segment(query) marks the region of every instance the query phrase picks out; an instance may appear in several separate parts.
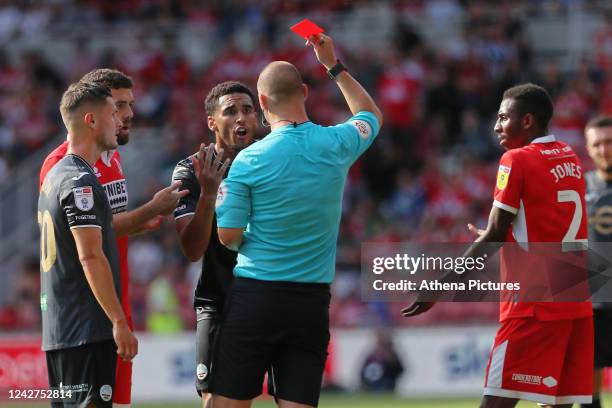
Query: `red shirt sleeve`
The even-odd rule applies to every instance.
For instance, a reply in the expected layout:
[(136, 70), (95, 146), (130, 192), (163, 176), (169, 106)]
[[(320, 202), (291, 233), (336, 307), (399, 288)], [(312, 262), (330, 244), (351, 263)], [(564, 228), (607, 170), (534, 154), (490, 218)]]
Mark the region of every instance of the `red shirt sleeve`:
[(42, 188), (42, 186), (44, 182), (44, 180), (48, 172), (60, 161), (62, 157), (56, 155), (52, 155), (47, 157), (43, 163), (40, 171), (39, 180), (39, 192)]
[(516, 215), (520, 206), (520, 200), (522, 196), (523, 188), (523, 170), (516, 152), (511, 151), (507, 151), (501, 158), (497, 174), (494, 195), (494, 201), (493, 205)]

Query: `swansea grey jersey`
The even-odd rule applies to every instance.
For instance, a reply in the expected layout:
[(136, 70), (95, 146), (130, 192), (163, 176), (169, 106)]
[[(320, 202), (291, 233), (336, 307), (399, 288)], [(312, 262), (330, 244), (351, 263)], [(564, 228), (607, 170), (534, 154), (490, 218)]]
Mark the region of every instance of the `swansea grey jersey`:
[(82, 158), (73, 154), (67, 154), (49, 172), (41, 189), (38, 205), (38, 219), (41, 235), (41, 295), (40, 302), (42, 313), (42, 349), (46, 351), (74, 347), (88, 343), (112, 339), (112, 324), (95, 298), (85, 277), (71, 229), (78, 228), (100, 228), (102, 233), (103, 250), (110, 264), (118, 297), (120, 293), (120, 284), (118, 254), (112, 224), (112, 211), (105, 192), (90, 165)]

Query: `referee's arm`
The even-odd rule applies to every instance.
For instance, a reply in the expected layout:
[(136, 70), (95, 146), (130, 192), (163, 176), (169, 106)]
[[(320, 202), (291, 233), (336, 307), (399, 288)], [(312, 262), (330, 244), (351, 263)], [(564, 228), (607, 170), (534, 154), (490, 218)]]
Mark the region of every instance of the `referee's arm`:
[[(365, 111), (370, 112), (375, 115), (379, 123), (380, 128), (383, 123), (383, 117), (382, 113), (368, 92), (362, 87), (360, 83), (345, 70), (335, 76), (335, 80), (339, 87), (347, 103), (352, 114), (355, 115), (360, 112)], [(311, 36), (308, 41), (313, 47), (318, 60), (329, 72), (338, 62), (335, 53), (332, 39), (324, 34), (320, 34), (317, 36)]]

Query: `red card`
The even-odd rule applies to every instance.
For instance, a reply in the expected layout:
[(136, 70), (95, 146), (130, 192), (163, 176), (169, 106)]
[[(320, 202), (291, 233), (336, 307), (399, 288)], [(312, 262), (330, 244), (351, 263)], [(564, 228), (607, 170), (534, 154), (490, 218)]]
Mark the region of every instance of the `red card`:
[(289, 28), (293, 31), (298, 35), (306, 39), (310, 36), (319, 34), (324, 32), (323, 28), (320, 27), (307, 18), (294, 25)]

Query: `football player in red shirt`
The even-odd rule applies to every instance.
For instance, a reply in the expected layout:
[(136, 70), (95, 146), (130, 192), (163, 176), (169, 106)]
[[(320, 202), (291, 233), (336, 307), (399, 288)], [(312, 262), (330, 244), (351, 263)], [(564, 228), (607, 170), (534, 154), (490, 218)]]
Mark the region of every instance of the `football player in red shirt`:
[[(116, 234), (119, 254), (121, 278), (121, 301), (130, 329), (133, 330), (133, 326), (129, 299), (128, 236), (140, 232), (157, 229), (164, 217), (172, 213), (180, 198), (188, 194), (188, 190), (177, 192), (181, 182), (176, 182), (157, 192), (149, 202), (131, 211), (127, 211), (128, 197), (125, 177), (122, 170), (120, 153), (116, 150), (111, 150), (103, 153), (94, 166), (94, 170), (108, 197), (113, 213), (113, 228)], [(135, 101), (132, 90), (133, 83), (131, 78), (119, 71), (110, 69), (95, 69), (84, 76), (80, 81), (104, 84), (111, 89), (112, 97), (118, 110), (117, 115), (124, 123), (117, 135), (118, 145), (125, 145), (129, 141), (131, 122), (134, 115), (133, 109)], [(131, 405), (132, 362), (118, 359), (115, 386), (113, 392), (113, 407), (127, 407)], [(66, 140), (47, 156), (40, 171), (39, 188), (43, 183), (45, 178), (50, 169), (67, 153), (68, 143)]]
[[(479, 236), (464, 256), (469, 257), (480, 256), (492, 243), (513, 242), (522, 248), (548, 242), (560, 243), (561, 248), (585, 245), (587, 238), (587, 224), (584, 198), (586, 186), (580, 161), (570, 146), (546, 133), (553, 111), (552, 100), (545, 89), (533, 84), (523, 84), (504, 91), (495, 128), (501, 146), (507, 150), (500, 161), (492, 208), (486, 230), (477, 230), (471, 223), (468, 228)], [(486, 374), (484, 395), (481, 408), (513, 408), (521, 398), (537, 402), (546, 406), (571, 407), (573, 403), (586, 403), (591, 402), (593, 349), (593, 322), (590, 302), (518, 302), (500, 302), (500, 327), (496, 335)], [(524, 260), (504, 255), (503, 249), (500, 262), (502, 271), (525, 266)], [(434, 303), (417, 301), (402, 312), (406, 316), (418, 315), (432, 307)], [(528, 274), (536, 276), (546, 272), (539, 268), (528, 268)]]

